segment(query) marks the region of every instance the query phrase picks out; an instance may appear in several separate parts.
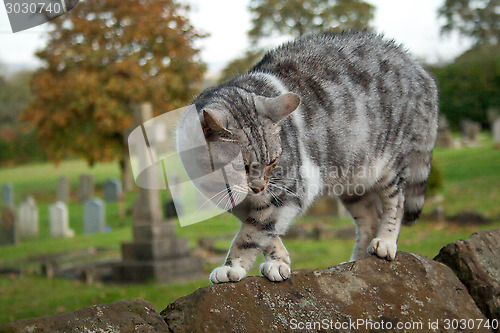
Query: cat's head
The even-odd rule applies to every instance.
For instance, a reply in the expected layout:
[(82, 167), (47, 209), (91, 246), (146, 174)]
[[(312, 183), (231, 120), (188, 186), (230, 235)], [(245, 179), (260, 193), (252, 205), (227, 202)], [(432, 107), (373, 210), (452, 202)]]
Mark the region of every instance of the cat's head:
[[(215, 149), (211, 154), (213, 159), (229, 164), (229, 172), (235, 177), (241, 177), (241, 182), (244, 182), (243, 187), (251, 195), (262, 193), (267, 187), (282, 154), (282, 148), (280, 136), (282, 121), (300, 106), (300, 97), (293, 93), (286, 93), (273, 98), (250, 94), (238, 99), (238, 103), (231, 103), (230, 101), (207, 103), (201, 108), (200, 119), (206, 142)], [(241, 158), (234, 159), (236, 151), (241, 153)]]

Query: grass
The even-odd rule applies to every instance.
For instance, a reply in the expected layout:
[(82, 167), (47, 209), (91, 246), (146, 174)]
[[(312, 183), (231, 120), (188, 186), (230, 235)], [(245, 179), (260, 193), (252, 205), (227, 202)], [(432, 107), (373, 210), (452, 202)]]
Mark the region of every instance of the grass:
[[(108, 248), (113, 254), (118, 255), (120, 243), (131, 239), (131, 216), (120, 218), (118, 204), (106, 203), (107, 222), (113, 229), (107, 233), (87, 235), (82, 234), (82, 205), (76, 202), (76, 189), (79, 175), (86, 172), (95, 176), (98, 195), (103, 195), (100, 188), (106, 178), (119, 176), (117, 166), (113, 164), (98, 164), (93, 168), (88, 168), (83, 161), (68, 161), (55, 168), (50, 164), (40, 164), (0, 169), (0, 184), (11, 181), (15, 189), (15, 199), (17, 203), (26, 195), (32, 194), (39, 203), (41, 236), (33, 239), (24, 240), (15, 246), (0, 247), (0, 265), (17, 266), (26, 258), (65, 252), (92, 247)], [(500, 150), (494, 150), (490, 137), (484, 136), (480, 147), (452, 150), (435, 150), (434, 158), (443, 173), (445, 187), (440, 191), (445, 198), (444, 206), (448, 215), (464, 210), (475, 210), (494, 220), (490, 224), (478, 226), (460, 226), (455, 224), (422, 219), (415, 226), (402, 228), (399, 243), (399, 250), (417, 252), (433, 258), (444, 245), (461, 238), (466, 238), (476, 231), (500, 227), (500, 167)], [(209, 284), (208, 279), (168, 285), (152, 283), (138, 284), (97, 283), (89, 286), (78, 281), (45, 278), (37, 274), (39, 267), (27, 265), (27, 273), (21, 276), (0, 275), (0, 323), (31, 317), (35, 317), (73, 311), (79, 308), (95, 304), (115, 301), (121, 299), (142, 298), (150, 301), (158, 311), (177, 298), (189, 294), (198, 288)], [(294, 269), (307, 268), (325, 268), (348, 260), (354, 244), (354, 239), (342, 239), (302, 240), (283, 240), (291, 255)], [(62, 174), (70, 178), (72, 193), (72, 201), (69, 206), (71, 227), (76, 231), (76, 237), (69, 239), (48, 237), (48, 207), (55, 199), (55, 191), (57, 180)], [(215, 242), (218, 248), (227, 249), (231, 241), (231, 236), (239, 229), (239, 222), (227, 213), (200, 223), (178, 229), (178, 234), (189, 239), (191, 246), (195, 246), (199, 237), (228, 235)], [(305, 217), (296, 222), (306, 224), (323, 222), (333, 229), (339, 229), (352, 225), (350, 219), (317, 218)], [(126, 198), (125, 208), (132, 205), (135, 193), (129, 193)], [(205, 264), (206, 277), (219, 262)], [(433, 209), (433, 205), (427, 205), (424, 212), (428, 213)], [(257, 264), (249, 275), (258, 275)]]

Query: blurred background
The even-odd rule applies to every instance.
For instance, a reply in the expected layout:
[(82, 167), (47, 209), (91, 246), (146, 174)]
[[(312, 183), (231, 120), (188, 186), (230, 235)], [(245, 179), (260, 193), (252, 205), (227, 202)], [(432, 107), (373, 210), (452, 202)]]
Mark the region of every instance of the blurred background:
[[(182, 229), (177, 222), (166, 238), (184, 240), (185, 251), (176, 246), (172, 253), (186, 259), (185, 271), (176, 273), (177, 279), (161, 278), (154, 274), (140, 282), (117, 278), (116, 266), (127, 260), (139, 237), (135, 230), (138, 219), (133, 206), (139, 191), (131, 178), (126, 139), (131, 129), (149, 118), (186, 105), (204, 88), (227, 80), (251, 68), (267, 50), (293, 38), (316, 31), (369, 28), (401, 43), (435, 76), (440, 88), (440, 125), (424, 214), (415, 226), (402, 228), (398, 248), (434, 257), (442, 246), (459, 238), (465, 238), (475, 231), (500, 227), (500, 6), (496, 0), (423, 0), (416, 2), (389, 0), (210, 0), (204, 1), (157, 0), (84, 0), (68, 13), (46, 24), (13, 34), (10, 28), (6, 10), (0, 5), (0, 184), (2, 191), (0, 234), (0, 323), (26, 318), (68, 312), (89, 305), (139, 297), (148, 300), (160, 311), (170, 302), (207, 284), (210, 271), (221, 263), (240, 222), (228, 213)], [(351, 220), (335, 199), (323, 199), (293, 226), (284, 242), (291, 254), (294, 269), (311, 267), (324, 268), (348, 260), (355, 241), (355, 230)], [(174, 219), (168, 191), (161, 191), (147, 206), (168, 221)], [(167, 257), (152, 257), (144, 260), (165, 262)]]

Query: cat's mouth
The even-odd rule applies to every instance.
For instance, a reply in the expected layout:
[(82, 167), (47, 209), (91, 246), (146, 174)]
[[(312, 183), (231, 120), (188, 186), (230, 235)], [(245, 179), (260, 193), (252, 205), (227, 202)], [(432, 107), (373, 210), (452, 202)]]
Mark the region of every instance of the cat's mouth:
[(249, 184), (248, 187), (250, 191), (249, 190), (249, 194), (254, 195), (258, 195), (264, 193), (267, 188), (269, 181), (264, 181), (266, 182), (261, 182)]

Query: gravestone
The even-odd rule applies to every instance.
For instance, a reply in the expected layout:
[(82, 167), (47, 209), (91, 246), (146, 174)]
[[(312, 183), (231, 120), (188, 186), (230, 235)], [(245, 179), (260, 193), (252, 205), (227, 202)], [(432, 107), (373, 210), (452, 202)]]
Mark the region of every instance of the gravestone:
[(17, 235), (16, 215), (13, 207), (9, 205), (4, 204), (1, 209), (0, 220), (0, 245), (12, 245), (16, 244), (18, 240)]
[(95, 198), (84, 203), (84, 208), (83, 217), (84, 233), (90, 233), (105, 232), (105, 204), (101, 199)]
[(70, 192), (70, 188), (69, 179), (65, 176), (63, 176), (58, 179), (56, 194), (56, 201), (59, 201), (67, 203), (69, 202)]
[(39, 232), (39, 214), (37, 206), (35, 201), (33, 197), (29, 196), (20, 204), (18, 212), (19, 226), (19, 237), (23, 238), (34, 237), (38, 236)]
[(74, 231), (69, 228), (69, 215), (67, 205), (60, 201), (53, 204), (49, 207), (50, 233), (52, 237), (74, 237)]
[(439, 118), (438, 126), (436, 143), (437, 147), (442, 148), (448, 149), (449, 148), (453, 148), (454, 142), (451, 130), (450, 130), (447, 119), (444, 116), (440, 115)]
[(496, 118), (498, 119), (495, 119), (492, 125), (492, 132), (495, 145), (496, 149), (500, 149), (500, 117)]
[(2, 202), (3, 204), (13, 206), (14, 203), (13, 185), (9, 183), (7, 183), (2, 186)]
[(104, 198), (106, 202), (115, 202), (119, 200), (122, 195), (122, 186), (121, 182), (117, 179), (112, 178), (114, 179), (110, 179), (106, 180), (103, 186), (104, 192)]
[(345, 217), (349, 216), (345, 208), (339, 199), (336, 197), (325, 196), (325, 197), (319, 199), (308, 209), (307, 214), (309, 216), (332, 216)]
[(94, 179), (92, 175), (86, 174), (84, 174), (80, 176), (79, 182), (78, 197), (80, 202), (84, 202), (90, 199), (94, 196)]
[[(173, 219), (163, 219), (159, 191), (141, 188), (133, 206), (133, 242), (122, 243), (122, 262), (114, 267), (114, 275), (117, 280), (132, 281), (147, 281), (152, 280), (161, 282), (184, 281), (195, 278), (199, 278), (203, 271), (201, 260), (191, 255), (187, 238), (178, 238), (175, 233), (175, 224)], [(152, 110), (150, 103), (145, 103), (134, 110), (135, 125), (139, 126), (153, 117)], [(155, 140), (166, 139), (159, 134), (155, 133)], [(152, 172), (145, 177), (153, 177)]]
[(468, 120), (465, 120), (461, 122), (462, 133), (464, 141), (469, 144), (476, 144), (478, 140), (478, 136), (481, 130), (481, 124), (477, 122)]

